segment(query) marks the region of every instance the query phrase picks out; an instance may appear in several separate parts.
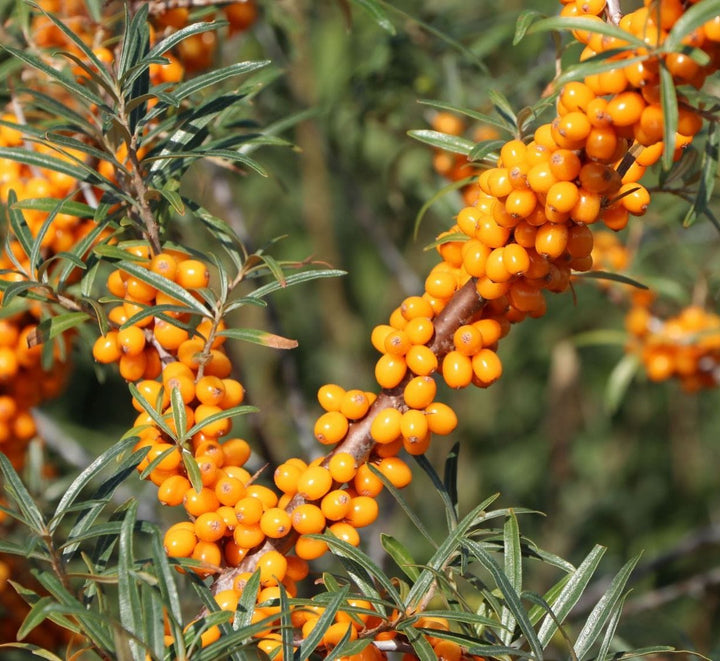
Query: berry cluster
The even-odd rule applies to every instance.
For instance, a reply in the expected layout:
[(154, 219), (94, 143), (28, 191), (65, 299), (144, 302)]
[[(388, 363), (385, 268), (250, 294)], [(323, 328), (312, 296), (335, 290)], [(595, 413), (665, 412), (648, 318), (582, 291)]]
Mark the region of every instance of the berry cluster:
[(700, 389), (716, 387), (720, 381), (720, 316), (697, 305), (687, 306), (675, 316), (664, 319), (655, 316), (650, 308), (652, 296), (635, 296), (633, 307), (627, 313), (625, 322), (626, 328), (631, 337), (627, 350), (637, 354), (641, 359), (649, 379), (657, 382), (676, 377), (687, 392), (694, 392)]

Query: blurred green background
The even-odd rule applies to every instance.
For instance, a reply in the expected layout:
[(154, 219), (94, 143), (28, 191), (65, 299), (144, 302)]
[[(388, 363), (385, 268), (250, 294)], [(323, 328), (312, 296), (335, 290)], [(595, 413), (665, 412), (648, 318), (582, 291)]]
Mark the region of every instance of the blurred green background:
[[(296, 148), (267, 148), (253, 154), (271, 174), (229, 173), (208, 165), (194, 169), (186, 184), (194, 197), (233, 225), (253, 250), (284, 234), (271, 253), (289, 260), (313, 259), (347, 271), (345, 278), (308, 283), (275, 295), (268, 310), (247, 309), (233, 318), (235, 325), (265, 328), (299, 340), (300, 349), (285, 353), (238, 343), (231, 348), (250, 401), (262, 410), (237, 425), (258, 450), (257, 465), (322, 451), (312, 437), (317, 388), (327, 381), (371, 390), (376, 355), (368, 340), (373, 324), (382, 323), (405, 295), (418, 293), (436, 255), (423, 249), (437, 233), (449, 227), (463, 202), (453, 191), (433, 203), (415, 239), (412, 233), (418, 211), (447, 183), (431, 170), (432, 149), (408, 137), (408, 130), (428, 128), (434, 111), (418, 99), (433, 99), (492, 113), (489, 90), (503, 92), (516, 110), (536, 102), (555, 72), (555, 49), (549, 35), (531, 36), (512, 46), (516, 18), (526, 8), (553, 15), (559, 6), (549, 1), (398, 0), (385, 6), (396, 33), (385, 32), (358, 4), (331, 0), (274, 0), (261, 3), (262, 18), (250, 32), (224, 43), (218, 58), (227, 61), (271, 57), (280, 75), (246, 105), (247, 117), (263, 127), (306, 110), (306, 118), (281, 132)], [(686, 396), (675, 382), (653, 384), (637, 373), (613, 410), (606, 405), (614, 368), (625, 354), (616, 332), (622, 330), (623, 310), (590, 281), (577, 282), (573, 292), (550, 298), (547, 317), (518, 324), (500, 346), (504, 377), (488, 391), (441, 392), (458, 413), (461, 425), (449, 439), (435, 442), (429, 456), (439, 470), (453, 442), (461, 443), (460, 496), (464, 512), (487, 495), (500, 491), (500, 506), (524, 506), (547, 514), (521, 517), (521, 530), (542, 547), (578, 563), (597, 542), (609, 548), (600, 570), (611, 576), (634, 552), (645, 550), (618, 635), (630, 645), (669, 644), (720, 657), (720, 523), (717, 515), (720, 496), (720, 400), (717, 390)], [(706, 283), (709, 305), (717, 308), (719, 235), (706, 220), (682, 230), (683, 205), (658, 194), (648, 215), (632, 221), (640, 252), (627, 274), (664, 290), (670, 312), (690, 302), (698, 278)], [(68, 395), (46, 408), (90, 455), (117, 439), (134, 417), (124, 385), (108, 371), (101, 389), (88, 359), (78, 356), (79, 367)], [(443, 515), (424, 475), (419, 470), (406, 495), (440, 536)], [(429, 550), (400, 511), (388, 501), (375, 530), (390, 530), (424, 558)], [(531, 563), (527, 565), (528, 587), (541, 591), (558, 577)], [(180, 224), (181, 239), (197, 247), (209, 238), (196, 223)], [(614, 330), (599, 342), (581, 341), (586, 330)], [(153, 503), (154, 490), (135, 481), (129, 487)], [(364, 534), (370, 551), (382, 557), (376, 534)], [(144, 514), (153, 518), (173, 516), (149, 508)], [(718, 92), (717, 76), (707, 85)]]

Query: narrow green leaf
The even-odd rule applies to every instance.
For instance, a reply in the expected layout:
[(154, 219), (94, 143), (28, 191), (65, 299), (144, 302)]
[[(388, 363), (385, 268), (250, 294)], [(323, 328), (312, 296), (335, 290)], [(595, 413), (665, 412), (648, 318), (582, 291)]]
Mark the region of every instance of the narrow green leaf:
[(339, 591), (335, 593), (325, 607), (325, 609), (308, 637), (304, 639), (299, 648), (296, 655), (297, 661), (306, 661), (311, 655), (321, 641), (325, 633), (332, 623), (340, 607), (346, 601), (349, 591), (349, 587), (345, 586)]
[(3, 487), (8, 497), (20, 511), (34, 533), (40, 536), (44, 534), (46, 527), (42, 514), (30, 494), (25, 487), (10, 461), (4, 453), (0, 453), (0, 473), (3, 479)]
[(261, 60), (259, 61), (246, 61), (233, 64), (215, 69), (185, 81), (176, 86), (173, 90), (173, 95), (177, 100), (182, 100), (208, 87), (215, 86), (224, 81), (232, 77), (246, 74), (268, 66), (272, 60)]
[(505, 604), (512, 613), (521, 631), (531, 648), (533, 653), (538, 660), (543, 659), (542, 647), (530, 621), (527, 612), (520, 601), (520, 597), (508, 578), (501, 568), (483, 546), (472, 540), (466, 538), (463, 543), (477, 560), (481, 563), (492, 576), (503, 597)]
[(688, 227), (693, 224), (699, 212), (705, 212), (712, 197), (717, 178), (720, 144), (720, 133), (715, 122), (709, 122), (708, 133), (705, 143), (699, 168), (700, 172), (700, 177), (695, 198), (683, 221), (683, 226)]
[(261, 298), (271, 293), (281, 289), (285, 289), (291, 286), (305, 282), (323, 278), (339, 277), (346, 274), (345, 270), (327, 269), (325, 270), (310, 270), (288, 275), (285, 279), (284, 284), (276, 281), (271, 282), (256, 289), (252, 293), (252, 298)]
[(538, 18), (545, 17), (542, 13), (532, 9), (526, 9), (521, 12), (517, 19), (513, 41), (514, 47), (522, 40), (531, 24)]
[(50, 212), (57, 208), (59, 213), (63, 213), (83, 218), (92, 218), (94, 213), (94, 209), (88, 205), (74, 200), (68, 199), (59, 200), (56, 198), (35, 198), (15, 201), (14, 208), (26, 210), (36, 210), (46, 212)]
[(457, 497), (454, 498), (448, 490), (443, 480), (441, 480), (434, 467), (424, 455), (415, 455), (414, 459), (428, 476), (432, 482), (435, 489), (442, 499), (445, 510), (447, 524), (449, 530), (454, 529), (458, 523), (457, 510)]
[(632, 381), (640, 368), (640, 360), (638, 355), (634, 353), (626, 353), (618, 362), (612, 370), (608, 378), (604, 396), (604, 406), (608, 414), (614, 414), (622, 402)]
[[(153, 58), (154, 54), (146, 53), (149, 46), (149, 33), (148, 24), (149, 6), (143, 2), (131, 16), (128, 5), (125, 6), (125, 21), (120, 58), (118, 65), (118, 74), (123, 91), (127, 96), (132, 90), (132, 86), (128, 88), (124, 78), (128, 71), (140, 63), (144, 56)], [(157, 54), (163, 55), (165, 52)]]
[(414, 651), (419, 661), (437, 661), (437, 656), (433, 648), (425, 636), (418, 629), (411, 625), (398, 627), (406, 636)]
[(236, 630), (250, 625), (253, 613), (254, 613), (260, 586), (260, 573), (258, 569), (248, 580), (243, 591), (237, 607), (233, 628)]
[(597, 659), (605, 659), (607, 655), (611, 644), (614, 638), (617, 627), (619, 623), (622, 610), (627, 594), (622, 596), (614, 608), (611, 615), (602, 641), (597, 654)]
[[(0, 147), (0, 158), (5, 158), (34, 167), (44, 168), (64, 174), (66, 174), (80, 181), (88, 180), (88, 170), (74, 164), (74, 162), (61, 159), (46, 153), (42, 153), (32, 150), (25, 149), (21, 147)], [(95, 179), (99, 181), (100, 177), (96, 175)]]
[(626, 42), (631, 46), (638, 48), (647, 49), (647, 44), (640, 38), (608, 22), (602, 21), (590, 22), (583, 18), (559, 17), (560, 16), (541, 19), (527, 28), (526, 34), (533, 34), (543, 32), (554, 31), (582, 30), (605, 35), (618, 39), (621, 43)]
[(157, 409), (156, 404), (148, 401), (142, 394), (134, 383), (128, 383), (128, 387), (133, 398), (135, 398), (144, 410), (151, 418), (157, 427), (167, 435), (172, 438), (174, 435), (169, 425)]
[(682, 39), (690, 33), (698, 28), (708, 21), (720, 15), (720, 0), (705, 0), (707, 1), (695, 4), (686, 9), (674, 24), (667, 36), (663, 44), (663, 50), (666, 52), (674, 52), (679, 50), (682, 45)]
[(241, 405), (212, 414), (202, 421), (197, 423), (187, 432), (187, 436), (190, 437), (202, 430), (204, 427), (222, 419), (238, 417), (239, 416), (257, 412), (259, 410), (256, 406)]
[(99, 96), (91, 92), (88, 87), (80, 84), (74, 80), (47, 64), (41, 59), (28, 51), (14, 48), (6, 44), (0, 43), (0, 48), (2, 48), (16, 58), (47, 75), (49, 80), (57, 83), (70, 92), (77, 99), (83, 99), (90, 104), (94, 104), (100, 109), (106, 112), (110, 112), (110, 109)]
[(508, 99), (499, 90), (491, 89), (487, 92), (489, 97), (497, 111), (501, 116), (505, 118), (508, 123), (515, 127), (517, 126), (517, 117)]
[(456, 181), (450, 182), (435, 193), (424, 203), (416, 215), (413, 230), (413, 239), (417, 239), (420, 226), (427, 212), (436, 202), (452, 192), (461, 189), (473, 181), (474, 177), (467, 177)]
[(579, 661), (583, 661), (588, 656), (593, 645), (600, 635), (611, 617), (625, 589), (626, 583), (642, 554), (637, 554), (627, 562), (615, 576), (608, 589), (600, 599), (587, 618), (585, 624), (576, 640), (574, 650)]
[(505, 132), (512, 134), (515, 129), (514, 124), (508, 122), (502, 117), (499, 118), (495, 116), (482, 113), (473, 109), (444, 102), (426, 99), (420, 99), (418, 102), (425, 105), (463, 115), (475, 120), (483, 124), (494, 126)]
[(417, 564), (406, 547), (394, 537), (392, 535), (381, 533), (381, 541), (382, 545), (385, 550), (400, 568), (412, 581), (416, 581), (420, 574)]
[(628, 276), (613, 272), (597, 271), (584, 272), (574, 273), (572, 276), (583, 279), (594, 279), (611, 281), (626, 284), (642, 290), (647, 290), (648, 286)]
[(368, 466), (373, 474), (374, 474), (382, 481), (384, 485), (417, 529), (434, 548), (437, 548), (437, 544), (424, 525), (420, 517), (410, 505), (401, 493), (399, 489), (392, 484), (389, 479), (374, 466), (368, 462)]
[[(369, 558), (369, 556), (359, 549), (335, 537), (334, 535), (329, 533), (322, 535), (310, 535), (310, 537), (320, 539), (326, 542), (333, 553), (341, 558), (346, 558), (352, 561), (365, 572), (372, 582), (377, 582), (385, 591), (390, 599), (398, 606), (402, 605), (402, 601), (398, 592), (383, 570)], [(364, 593), (374, 596), (379, 596), (374, 586), (372, 590), (375, 594), (368, 591)]]
[(63, 333), (82, 324), (91, 317), (86, 312), (67, 312), (54, 317), (49, 317), (40, 322), (37, 327), (36, 337), (39, 344), (45, 343)]
[(11, 229), (21, 246), (25, 255), (30, 256), (33, 250), (34, 240), (31, 232), (23, 214), (15, 205), (17, 201), (17, 197), (14, 190), (10, 190), (8, 195), (7, 208)]
[[(496, 499), (498, 495), (494, 495), (479, 504), (459, 522), (457, 526), (447, 537), (436, 551), (404, 600), (406, 610), (414, 610), (427, 591), (435, 580), (435, 575), (443, 570), (454, 556), (460, 552), (463, 543), (469, 531), (487, 518), (486, 507)], [(443, 490), (442, 483), (438, 480)]]
[(257, 329), (251, 329), (229, 328), (218, 332), (218, 335), (245, 341), (264, 346), (279, 349), (292, 349), (298, 347), (298, 341), (268, 332)]
[[(517, 594), (522, 593), (522, 554), (518, 522), (515, 513), (511, 511), (509, 516), (503, 528), (504, 566), (504, 573), (507, 578), (510, 585)], [(507, 628), (511, 634), (515, 627), (515, 618), (512, 612), (509, 608), (504, 608), (501, 617), (501, 624)], [(504, 642), (508, 643), (512, 642), (509, 636)]]
[(499, 151), (505, 143), (501, 140), (488, 140), (477, 144), (468, 155), (468, 159), (473, 162), (479, 162), (488, 159), (495, 161), (499, 155)]
[(120, 456), (124, 454), (134, 446), (136, 442), (135, 437), (129, 437), (116, 443), (98, 457), (75, 478), (65, 492), (56, 508), (49, 526), (50, 531), (54, 532), (68, 509), (73, 504), (80, 493), (85, 487)]
[(447, 513), (450, 515), (454, 513), (454, 519), (452, 527), (457, 523), (458, 505), (458, 499), (457, 476), (459, 457), (459, 449), (460, 445), (457, 441), (452, 447), (448, 454), (444, 464), (443, 483), (449, 499), (453, 506), (452, 511)]
[(409, 136), (419, 141), (439, 149), (467, 156), (470, 154), (475, 146), (475, 143), (463, 137), (451, 135), (428, 129), (421, 129), (408, 131)]
[(193, 311), (206, 317), (210, 316), (209, 310), (188, 291), (175, 282), (168, 279), (159, 274), (155, 273), (132, 261), (124, 260), (115, 265), (129, 274), (150, 285), (176, 300), (186, 305)]
[(34, 655), (49, 661), (63, 661), (62, 658), (47, 650), (39, 646), (28, 643), (17, 643), (12, 642), (8, 643), (4, 643), (0, 644), (0, 649), (19, 649), (27, 651)]
[[(552, 607), (553, 612), (557, 621), (562, 623), (579, 600), (596, 570), (607, 548), (596, 545), (574, 572), (569, 576), (557, 598), (551, 601), (546, 593), (545, 598)], [(543, 647), (549, 644), (557, 630), (557, 625), (548, 614), (544, 620), (538, 632), (538, 639)]]
[[(138, 504), (136, 500), (131, 500), (122, 523), (119, 539), (118, 572), (118, 603), (121, 623), (126, 630), (134, 636), (141, 636), (144, 628), (143, 623), (143, 613), (137, 580), (134, 570), (135, 561), (134, 546), (134, 531)], [(137, 661), (144, 661), (145, 655), (143, 649), (132, 639), (129, 643), (133, 658)]]
[(187, 431), (187, 415), (184, 402), (179, 387), (173, 387), (170, 393), (171, 410), (174, 426), (176, 430), (174, 436), (176, 436), (178, 440), (183, 440), (188, 437)]
[(158, 579), (158, 585), (162, 599), (164, 604), (169, 607), (169, 612), (171, 624), (181, 625), (182, 620), (182, 612), (180, 598), (175, 581), (175, 577), (177, 574), (172, 571), (167, 555), (163, 547), (163, 543), (159, 531), (154, 527), (151, 537), (152, 543), (152, 556), (154, 565)]
[(367, 11), (376, 23), (383, 29), (393, 36), (396, 34), (396, 30), (394, 26), (383, 9), (380, 3), (376, 0), (351, 0), (355, 3)]
[(146, 58), (151, 58), (162, 57), (166, 52), (170, 51), (181, 42), (190, 36), (207, 32), (217, 30), (227, 24), (227, 21), (204, 21), (189, 25), (174, 32), (153, 46), (146, 55)]
[(676, 141), (675, 135), (677, 130), (678, 120), (678, 103), (674, 80), (672, 74), (665, 64), (664, 60), (661, 60), (659, 69), (661, 104), (663, 115), (664, 128), (663, 135), (664, 146), (662, 158), (662, 165), (664, 170), (670, 170), (673, 164), (673, 159)]

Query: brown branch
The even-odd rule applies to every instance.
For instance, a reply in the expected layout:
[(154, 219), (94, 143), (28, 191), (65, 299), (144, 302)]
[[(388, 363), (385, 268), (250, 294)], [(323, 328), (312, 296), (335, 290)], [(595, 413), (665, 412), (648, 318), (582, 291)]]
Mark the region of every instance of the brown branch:
[[(323, 465), (337, 452), (346, 452), (352, 455), (359, 465), (366, 463), (374, 447), (375, 443), (370, 433), (372, 422), (379, 413), (387, 408), (395, 408), (401, 411), (407, 410), (403, 395), (404, 386), (412, 376), (408, 375), (396, 388), (382, 390), (365, 417), (351, 424), (343, 441), (326, 456)], [(471, 278), (452, 298), (434, 321), (435, 334), (429, 346), (440, 360), (452, 348), (452, 337), (458, 327), (468, 322), (482, 309), (484, 302), (476, 292), (475, 279)], [(216, 577), (212, 587), (213, 594), (232, 587), (234, 579), (243, 572), (254, 571), (260, 557), (267, 551), (276, 550), (284, 554), (290, 551), (297, 538), (297, 534), (293, 532), (280, 539), (267, 540), (261, 546), (246, 557), (238, 567), (225, 569)], [(306, 501), (301, 495), (296, 494), (285, 509), (290, 512)]]

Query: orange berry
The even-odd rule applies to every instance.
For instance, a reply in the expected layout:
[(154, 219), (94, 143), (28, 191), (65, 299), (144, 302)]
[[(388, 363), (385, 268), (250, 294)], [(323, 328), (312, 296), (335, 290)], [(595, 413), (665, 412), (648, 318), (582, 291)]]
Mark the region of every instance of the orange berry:
[(472, 376), (472, 365), (469, 357), (455, 350), (447, 353), (443, 359), (442, 366), (442, 374), (445, 381), (450, 388), (464, 388), (471, 382)]
[(412, 473), (409, 467), (403, 460), (398, 457), (386, 457), (381, 460), (376, 468), (388, 479), (391, 484), (397, 488), (403, 488), (411, 482), (412, 478)]
[(438, 366), (438, 362), (436, 354), (428, 347), (424, 345), (413, 345), (404, 358), (408, 368), (415, 374), (419, 376), (426, 376), (434, 372)]
[(554, 259), (558, 258), (566, 249), (569, 231), (567, 225), (548, 224), (539, 227), (536, 235), (535, 250), (541, 255)]
[(209, 542), (215, 542), (222, 538), (227, 530), (227, 526), (221, 516), (215, 512), (206, 512), (197, 517), (194, 523), (194, 527), (195, 533), (199, 540)]
[(292, 511), (291, 518), (293, 528), (300, 534), (316, 534), (320, 533), (324, 530), (326, 523), (326, 518), (320, 507), (312, 504), (305, 503), (298, 506)]
[(341, 483), (346, 483), (351, 481), (357, 472), (357, 461), (349, 452), (336, 452), (330, 459), (328, 463), (328, 469), (334, 481)]
[(424, 409), (427, 415), (428, 425), (432, 433), (442, 435), (446, 435), (452, 432), (457, 425), (457, 417), (454, 411), (448, 406), (440, 402), (433, 402)]
[(95, 342), (93, 346), (92, 353), (96, 361), (105, 364), (119, 361), (122, 355), (121, 349), (118, 342), (118, 331), (110, 331), (105, 335), (100, 336)]
[(391, 389), (399, 385), (404, 377), (407, 370), (407, 366), (403, 357), (395, 356), (385, 354), (376, 362), (375, 373), (375, 377), (379, 385), (383, 388)]
[(292, 494), (296, 493), (298, 481), (300, 476), (305, 469), (288, 463), (284, 463), (276, 468), (274, 475), (274, 484), (284, 493)]
[(236, 478), (225, 476), (217, 478), (214, 488), (215, 493), (220, 503), (225, 506), (234, 507), (240, 499), (244, 497), (246, 493), (246, 488), (244, 483), (240, 480)]
[(328, 527), (328, 531), (341, 540), (353, 546), (358, 546), (360, 542), (360, 537), (358, 532), (351, 524), (344, 522), (337, 522)]
[(316, 465), (307, 468), (301, 475), (298, 481), (298, 493), (305, 498), (309, 500), (318, 500), (328, 493), (332, 485), (332, 477), (328, 468)]
[(171, 475), (164, 480), (159, 487), (157, 495), (158, 499), (162, 504), (170, 506), (177, 506), (182, 504), (185, 494), (191, 486), (189, 480), (185, 477), (181, 475)]
[(645, 187), (637, 183), (627, 183), (622, 185), (618, 193), (620, 204), (630, 213), (637, 216), (643, 215), (646, 211), (650, 202), (650, 195)]
[(197, 517), (204, 513), (216, 510), (221, 505), (214, 491), (205, 486), (198, 492), (192, 487), (186, 491), (184, 498), (183, 504), (188, 514)]
[(240, 522), (248, 526), (258, 524), (262, 516), (264, 509), (262, 501), (252, 496), (246, 496), (237, 501), (234, 508), (238, 522)]
[(245, 391), (241, 383), (235, 379), (227, 378), (221, 378), (225, 391), (223, 398), (219, 405), (224, 410), (226, 410), (238, 406), (244, 401)]
[(209, 271), (206, 265), (199, 260), (191, 259), (178, 262), (175, 277), (176, 282), (185, 289), (195, 289), (207, 287), (209, 283)]
[(502, 373), (502, 364), (499, 358), (495, 352), (489, 349), (482, 349), (472, 358), (472, 369), (474, 374), (481, 383), (485, 386), (489, 385), (499, 379)]
[(417, 376), (410, 380), (404, 389), (403, 394), (405, 402), (410, 408), (419, 409), (423, 409), (433, 401), (437, 391), (437, 386), (435, 380), (428, 376)]
[(321, 415), (317, 420), (314, 427), (314, 433), (317, 440), (321, 443), (327, 445), (332, 445), (337, 443), (343, 439), (348, 430), (348, 420), (340, 411), (329, 411)]
[(165, 551), (168, 556), (174, 558), (190, 557), (192, 554), (198, 541), (192, 524), (188, 522), (184, 522), (171, 526), (165, 533), (163, 542)]
[[(559, 149), (552, 154), (550, 161), (550, 170), (553, 176), (560, 182), (570, 182), (577, 178), (581, 169), (581, 161), (577, 154), (573, 151), (566, 149)], [(549, 193), (552, 186), (547, 189)]]
[(240, 547), (246, 549), (254, 548), (265, 541), (265, 535), (258, 524), (247, 524), (238, 522), (233, 532), (233, 541)]
[(300, 559), (307, 560), (313, 560), (318, 558), (328, 551), (327, 543), (320, 539), (316, 539), (301, 535), (297, 540), (295, 544), (295, 553)]
[(337, 521), (345, 518), (349, 511), (351, 506), (351, 497), (346, 490), (338, 489), (330, 492), (323, 497), (320, 506), (321, 512), (325, 518), (333, 521)]
[(292, 527), (290, 516), (285, 510), (277, 507), (273, 507), (266, 510), (263, 514), (260, 520), (260, 528), (267, 537), (275, 539), (283, 537), (289, 533)]
[(383, 490), (383, 484), (379, 477), (371, 471), (368, 464), (362, 464), (358, 469), (358, 471), (353, 481), (353, 485), (358, 495), (375, 497)]
[(346, 418), (350, 420), (358, 420), (364, 417), (369, 409), (370, 403), (366, 394), (362, 390), (354, 389), (346, 392), (341, 404), (340, 413)]
[(402, 414), (400, 425), (400, 432), (404, 439), (416, 442), (423, 440), (428, 434), (429, 428), (426, 415), (424, 411), (414, 409), (410, 409)]

